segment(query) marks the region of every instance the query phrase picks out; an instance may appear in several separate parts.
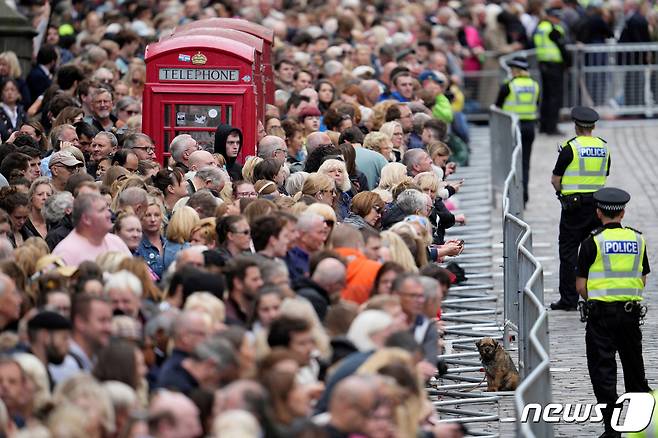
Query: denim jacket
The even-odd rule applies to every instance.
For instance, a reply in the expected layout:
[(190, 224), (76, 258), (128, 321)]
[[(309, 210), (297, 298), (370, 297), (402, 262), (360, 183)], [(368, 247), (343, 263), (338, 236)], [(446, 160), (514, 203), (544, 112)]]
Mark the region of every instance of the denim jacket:
[(163, 248), (163, 255), (160, 254), (158, 248), (151, 243), (145, 235), (136, 250), (135, 255), (143, 258), (154, 273), (160, 278), (169, 266), (175, 259), (178, 251), (188, 248), (191, 245), (187, 242), (182, 244), (170, 241), (162, 237), (160, 238)]

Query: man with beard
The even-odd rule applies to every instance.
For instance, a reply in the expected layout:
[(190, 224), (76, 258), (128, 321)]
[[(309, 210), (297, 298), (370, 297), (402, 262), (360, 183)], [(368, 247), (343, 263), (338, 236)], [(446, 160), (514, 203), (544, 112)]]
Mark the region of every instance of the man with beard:
[(34, 316), (28, 323), (28, 336), (30, 344), (30, 352), (42, 362), (47, 371), (51, 391), (55, 384), (48, 368), (49, 364), (59, 365), (62, 364), (69, 350), (69, 342), (71, 326), (70, 321), (59, 313), (51, 311), (42, 311)]
[(256, 292), (263, 284), (260, 269), (258, 262), (255, 258), (247, 256), (239, 256), (230, 260), (227, 264), (224, 272), (228, 289), (228, 296), (225, 302), (226, 310), (226, 323), (230, 325), (235, 325), (246, 327), (256, 293)]
[(93, 114), (91, 118), (86, 118), (85, 122), (90, 124), (100, 131), (111, 131), (114, 127), (117, 118), (111, 113), (113, 106), (112, 94), (108, 89), (100, 88), (93, 94), (92, 103), (92, 112)]

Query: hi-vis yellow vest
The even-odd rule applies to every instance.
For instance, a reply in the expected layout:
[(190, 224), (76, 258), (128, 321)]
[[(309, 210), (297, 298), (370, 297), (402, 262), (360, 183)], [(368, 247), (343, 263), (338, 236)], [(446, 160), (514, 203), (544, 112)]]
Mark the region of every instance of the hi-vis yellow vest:
[(645, 251), (645, 240), (641, 234), (629, 228), (608, 228), (593, 236), (597, 252), (595, 260), (590, 268), (587, 283), (588, 299), (608, 302), (625, 301), (637, 301), (642, 300), (642, 292), (644, 288), (642, 277), (642, 263)]
[(561, 193), (565, 195), (576, 193), (589, 193), (594, 192), (604, 186), (607, 178), (607, 173), (609, 157), (609, 151), (605, 141), (597, 137), (579, 136), (569, 141), (564, 147), (568, 147), (572, 149), (573, 157), (571, 162), (566, 169), (564, 174), (561, 179)]
[(536, 57), (538, 62), (549, 62), (560, 63), (563, 61), (561, 52), (556, 44), (550, 39), (549, 35), (554, 28), (564, 36), (564, 31), (560, 25), (553, 25), (548, 21), (541, 21), (538, 25), (533, 36), (533, 40), (536, 50)]
[(537, 116), (537, 104), (539, 96), (539, 85), (532, 78), (523, 76), (513, 78), (508, 84), (509, 93), (504, 102), (502, 109), (517, 114), (520, 120), (536, 120)]

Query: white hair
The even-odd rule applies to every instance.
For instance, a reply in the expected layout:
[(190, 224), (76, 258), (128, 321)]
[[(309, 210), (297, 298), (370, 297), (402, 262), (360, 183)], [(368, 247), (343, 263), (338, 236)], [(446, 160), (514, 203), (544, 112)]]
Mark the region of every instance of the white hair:
[(263, 435), (259, 424), (253, 414), (243, 410), (228, 410), (217, 416), (213, 422), (212, 430), (214, 437), (231, 438), (257, 438)]
[(186, 148), (190, 140), (194, 141), (194, 139), (191, 135), (187, 134), (181, 134), (173, 138), (170, 144), (169, 150), (174, 161), (179, 162), (181, 161)]
[(115, 411), (125, 409), (132, 409), (136, 406), (138, 399), (135, 390), (125, 383), (111, 380), (112, 381), (106, 381), (101, 384), (108, 395)]
[(423, 211), (426, 207), (426, 201), (427, 195), (417, 190), (413, 189), (408, 189), (400, 193), (395, 202), (402, 212), (406, 214), (417, 214)]
[(385, 329), (393, 323), (392, 317), (386, 312), (379, 310), (365, 310), (358, 315), (352, 322), (346, 336), (357, 348), (360, 351), (366, 351), (373, 350), (377, 347), (371, 339), (372, 335)]
[(324, 217), (318, 214), (312, 213), (304, 213), (299, 216), (297, 223), (297, 228), (299, 231), (306, 232), (312, 231), (318, 222), (324, 222)]
[(142, 284), (138, 277), (133, 273), (126, 270), (121, 270), (115, 273), (108, 274), (108, 278), (105, 284), (104, 290), (105, 294), (114, 289), (118, 289), (122, 290), (129, 289), (136, 297), (141, 299), (143, 292)]
[(291, 195), (293, 195), (301, 191), (304, 183), (308, 177), (309, 173), (303, 171), (299, 171), (292, 174), (287, 178), (284, 185), (287, 192)]
[(351, 185), (349, 177), (346, 166), (344, 162), (336, 159), (329, 159), (324, 161), (318, 169), (318, 173), (328, 175), (330, 171), (338, 169), (342, 170), (342, 181), (336, 184), (338, 189), (343, 192), (347, 192), (351, 189)]

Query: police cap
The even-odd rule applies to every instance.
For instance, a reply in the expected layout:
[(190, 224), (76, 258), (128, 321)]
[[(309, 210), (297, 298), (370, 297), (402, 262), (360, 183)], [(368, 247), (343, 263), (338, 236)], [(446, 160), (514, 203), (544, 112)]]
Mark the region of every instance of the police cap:
[(528, 70), (529, 66), (527, 60), (523, 57), (517, 56), (508, 61), (507, 64), (510, 68), (518, 68), (524, 70)]
[(625, 206), (629, 201), (631, 197), (629, 193), (621, 189), (610, 187), (606, 187), (596, 191), (593, 196), (597, 207), (602, 210), (611, 212), (623, 210)]
[(67, 330), (71, 329), (71, 323), (67, 318), (56, 312), (52, 311), (42, 311), (29, 320), (28, 325), (28, 329), (33, 330), (41, 329), (52, 330)]
[(599, 114), (593, 109), (588, 107), (580, 106), (575, 106), (571, 112), (571, 116), (576, 125), (585, 128), (593, 128), (595, 124), (599, 119)]
[(562, 17), (563, 12), (561, 8), (557, 7), (552, 7), (545, 10), (547, 16), (553, 17), (561, 19)]

